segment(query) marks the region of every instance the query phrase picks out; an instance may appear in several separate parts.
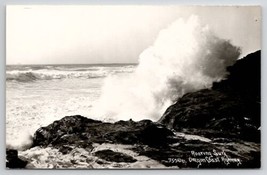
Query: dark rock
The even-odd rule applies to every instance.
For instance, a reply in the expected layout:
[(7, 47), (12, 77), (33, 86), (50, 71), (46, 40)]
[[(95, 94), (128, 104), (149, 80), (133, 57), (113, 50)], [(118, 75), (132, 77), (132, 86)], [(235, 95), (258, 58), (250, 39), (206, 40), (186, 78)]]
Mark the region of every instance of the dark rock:
[[(163, 125), (153, 122), (149, 120), (144, 120), (137, 122), (131, 120), (127, 121), (121, 121), (114, 123), (104, 123), (99, 121), (95, 121), (81, 116), (67, 116), (60, 120), (54, 122), (46, 127), (42, 127), (35, 132), (33, 140), (35, 146), (48, 146), (50, 145), (55, 147), (60, 148), (65, 145), (72, 145), (73, 147), (92, 148), (92, 143), (110, 143), (133, 144), (146, 144), (152, 146), (162, 146), (167, 144), (171, 142), (173, 134), (173, 132), (168, 129)], [(64, 148), (61, 149), (65, 150)]]
[[(138, 153), (158, 161), (167, 166), (176, 166), (180, 168), (236, 168), (259, 167), (260, 163), (259, 155), (260, 147), (259, 143), (244, 142), (237, 138), (232, 138), (224, 134), (218, 134), (222, 131), (217, 131), (210, 129), (205, 130), (189, 128), (190, 129), (184, 129), (184, 133), (203, 135), (207, 135), (211, 138), (215, 138), (210, 142), (206, 142), (199, 140), (188, 140), (178, 136), (172, 131), (168, 129), (164, 125), (146, 120), (138, 122), (130, 121), (120, 121), (115, 123), (93, 122), (90, 118), (86, 124), (87, 119), (83, 119), (84, 121), (83, 125), (78, 132), (73, 133), (67, 130), (63, 122), (58, 121), (44, 128), (46, 134), (35, 141), (36, 144), (40, 143), (42, 147), (53, 146), (57, 148), (64, 154), (68, 154), (75, 147), (82, 147), (87, 149), (89, 155), (92, 150), (92, 143), (103, 143), (126, 144), (130, 144), (134, 147), (129, 148)], [(223, 161), (212, 163), (205, 162), (200, 165), (197, 162), (188, 160), (196, 157), (192, 156), (192, 151), (197, 152), (206, 152), (213, 153), (215, 149), (216, 152), (224, 152), (230, 157), (242, 161), (242, 164), (233, 163), (227, 164)], [(117, 162), (135, 162), (136, 160), (130, 156), (109, 150), (102, 150), (94, 153), (94, 155), (104, 160), (97, 160), (101, 163), (106, 163), (102, 161)], [(55, 133), (59, 133), (58, 137), (54, 132), (55, 132), (52, 126), (58, 128), (64, 128), (64, 131), (60, 129)], [(53, 135), (57, 138), (47, 137), (48, 141), (43, 139), (48, 135)], [(67, 121), (68, 118), (72, 120), (70, 115), (62, 119), (63, 121)], [(199, 159), (205, 159), (205, 155), (197, 157)], [(64, 126), (57, 126), (58, 122)], [(78, 118), (78, 122), (80, 117), (74, 116), (74, 118)]]
[(243, 95), (247, 98), (251, 98), (254, 100), (258, 100), (260, 103), (261, 87), (261, 51), (257, 51), (248, 55), (244, 58), (240, 60), (237, 61), (234, 65), (227, 68), (229, 72), (228, 78), (222, 81), (217, 83), (213, 83), (213, 89), (215, 90), (219, 90), (225, 92), (232, 93), (232, 92)]
[(9, 168), (25, 168), (27, 164), (27, 161), (21, 160), (18, 156), (18, 151), (16, 150), (6, 150), (6, 167)]
[[(159, 121), (161, 123), (165, 125), (169, 128), (181, 131), (187, 128), (201, 130), (205, 136), (204, 130), (210, 130), (215, 132), (218, 131), (223, 133), (224, 137), (232, 137), (241, 138), (246, 140), (260, 142), (260, 132), (258, 129), (260, 125), (260, 50), (238, 61), (232, 66), (228, 68), (230, 74), (227, 79), (213, 85), (212, 89), (206, 89), (191, 93), (186, 94), (169, 107)], [(206, 134), (212, 133), (211, 131)]]
[(153, 147), (156, 147), (165, 146), (171, 143), (171, 139), (173, 135), (174, 136), (173, 132), (168, 129), (164, 126), (159, 124), (152, 123), (150, 124), (142, 130), (140, 134), (140, 138), (141, 138), (143, 143)]
[[(159, 148), (145, 147), (141, 145), (138, 145), (133, 148), (133, 151), (137, 152), (141, 155), (149, 157), (160, 162), (166, 166), (176, 166), (180, 168), (259, 168), (261, 163), (260, 162), (260, 146), (261, 145), (249, 142), (245, 142), (238, 140), (232, 141), (225, 143), (218, 144), (211, 142), (205, 142), (198, 140), (181, 140), (180, 143), (175, 146), (169, 147)], [(202, 160), (202, 163), (197, 162)]]
[(92, 126), (102, 123), (101, 121), (94, 120), (78, 115), (74, 116), (69, 116), (65, 117), (60, 120), (54, 122), (46, 127), (42, 127), (35, 132), (33, 140), (33, 147), (36, 146), (46, 146), (50, 144), (55, 145), (60, 144), (66, 142), (70, 142), (75, 143), (75, 141), (83, 140), (78, 137), (84, 137), (85, 134), (83, 132), (85, 127), (89, 125)]
[(71, 150), (72, 152), (73, 148), (69, 146), (65, 145), (64, 145), (60, 147), (59, 150), (62, 154), (68, 154)]
[(115, 152), (111, 150), (101, 150), (94, 153), (94, 155), (98, 157), (107, 161), (114, 162), (121, 162), (132, 163), (137, 161), (137, 160), (130, 156), (119, 152)]

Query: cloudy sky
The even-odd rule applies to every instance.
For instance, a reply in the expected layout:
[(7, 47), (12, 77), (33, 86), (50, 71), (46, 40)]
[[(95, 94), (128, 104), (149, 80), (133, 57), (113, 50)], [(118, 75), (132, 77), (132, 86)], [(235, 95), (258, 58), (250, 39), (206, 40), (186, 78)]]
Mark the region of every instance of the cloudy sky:
[(188, 18), (193, 14), (198, 15), (203, 22), (209, 25), (216, 34), (222, 38), (231, 40), (233, 44), (242, 47), (242, 56), (261, 48), (261, 13), (259, 7), (216, 7), (194, 6), (107, 6), (97, 5), (85, 6), (75, 6), (71, 5), (63, 6), (50, 6), (40, 5), (36, 6), (14, 5), (7, 6), (6, 27), (6, 59), (7, 64), (50, 64), (115, 63), (137, 63), (140, 54), (143, 50), (152, 45), (159, 32), (177, 19), (182, 18)]

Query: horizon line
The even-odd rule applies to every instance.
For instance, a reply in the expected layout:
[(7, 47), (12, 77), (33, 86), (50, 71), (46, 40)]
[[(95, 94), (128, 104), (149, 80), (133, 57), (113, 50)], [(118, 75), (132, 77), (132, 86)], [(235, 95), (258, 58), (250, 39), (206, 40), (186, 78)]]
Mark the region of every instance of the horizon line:
[(48, 64), (42, 64), (44, 63), (38, 64), (28, 64), (19, 63), (15, 64), (6, 64), (6, 66), (26, 65), (26, 66), (29, 65), (29, 66), (34, 65), (116, 65), (131, 64), (140, 64), (138, 63), (64, 63), (60, 64), (62, 63)]

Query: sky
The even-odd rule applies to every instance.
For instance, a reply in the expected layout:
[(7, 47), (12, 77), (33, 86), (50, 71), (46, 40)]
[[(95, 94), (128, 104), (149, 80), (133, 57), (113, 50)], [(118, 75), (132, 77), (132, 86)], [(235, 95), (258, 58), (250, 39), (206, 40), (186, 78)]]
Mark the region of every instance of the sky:
[(86, 64), (109, 63), (138, 63), (139, 55), (155, 41), (159, 32), (176, 20), (180, 18), (188, 19), (192, 14), (199, 16), (203, 23), (207, 24), (219, 37), (230, 40), (235, 45), (241, 47), (242, 51), (241, 57), (246, 55), (261, 48), (261, 9), (257, 6), (219, 6), (215, 7), (207, 6), (177, 6), (163, 5), (159, 6), (137, 5), (120, 5), (111, 5), (107, 6), (99, 5), (56, 5), (52, 6), (44, 5), (8, 5), (6, 12), (6, 64)]

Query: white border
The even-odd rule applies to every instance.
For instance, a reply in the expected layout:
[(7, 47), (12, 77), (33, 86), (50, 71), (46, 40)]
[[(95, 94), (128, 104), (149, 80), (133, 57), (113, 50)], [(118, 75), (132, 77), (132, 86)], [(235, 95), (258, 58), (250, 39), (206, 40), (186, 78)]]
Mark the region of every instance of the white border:
[[(134, 175), (138, 173), (158, 175), (160, 174), (177, 175), (178, 173), (187, 174), (193, 174), (206, 175), (210, 174), (214, 175), (225, 174), (240, 174), (244, 175), (251, 174), (255, 175), (260, 174), (260, 175), (267, 174), (266, 157), (266, 139), (265, 127), (266, 129), (266, 121), (265, 117), (267, 113), (267, 108), (266, 104), (267, 94), (263, 89), (267, 89), (266, 77), (267, 71), (266, 66), (267, 68), (266, 53), (266, 44), (265, 46), (266, 36), (264, 31), (267, 31), (265, 19), (266, 13), (267, 1), (261, 0), (191, 0), (0, 0), (0, 64), (0, 134), (0, 158), (0, 175), (12, 174), (31, 175), (36, 174), (40, 175), (49, 174), (75, 174), (80, 175), (87, 174), (92, 174), (96, 175), (101, 174), (108, 174), (112, 175), (119, 174), (124, 174)], [(262, 148), (261, 152), (262, 158), (262, 165), (260, 170), (224, 170), (220, 169), (214, 170), (6, 170), (5, 167), (5, 62), (5, 6), (9, 4), (30, 4), (28, 5), (36, 4), (63, 5), (96, 4), (131, 4), (140, 5), (144, 4), (157, 5), (260, 5), (262, 8), (262, 79), (262, 112), (261, 116), (262, 122)]]

